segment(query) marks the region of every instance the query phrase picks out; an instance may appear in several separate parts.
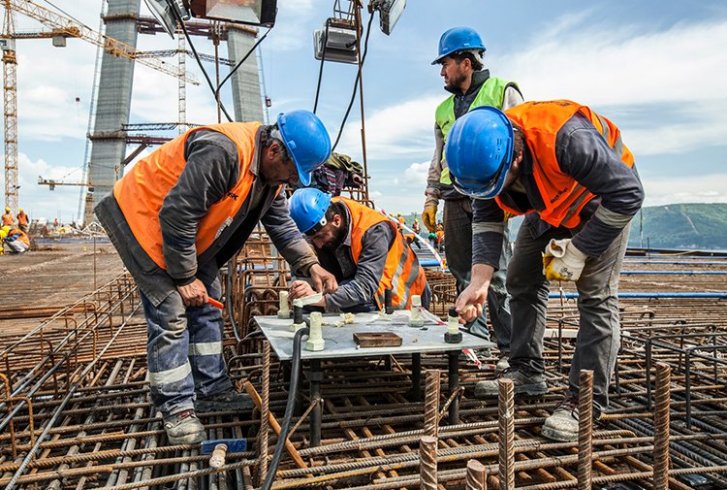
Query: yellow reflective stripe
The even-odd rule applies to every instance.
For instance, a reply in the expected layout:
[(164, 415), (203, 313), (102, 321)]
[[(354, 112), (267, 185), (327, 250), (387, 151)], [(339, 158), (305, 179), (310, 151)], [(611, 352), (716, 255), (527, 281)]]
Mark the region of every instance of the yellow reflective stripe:
[(189, 343), (189, 356), (218, 355), (222, 353), (222, 341), (217, 341), (213, 342), (209, 342)]
[(191, 374), (191, 365), (187, 359), (184, 364), (178, 367), (159, 372), (149, 372), (150, 385), (158, 385), (174, 383), (182, 380)]

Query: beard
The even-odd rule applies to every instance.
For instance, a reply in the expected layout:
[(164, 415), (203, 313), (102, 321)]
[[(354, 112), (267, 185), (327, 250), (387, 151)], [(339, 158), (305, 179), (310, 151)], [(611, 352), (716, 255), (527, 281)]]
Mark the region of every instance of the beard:
[(466, 74), (461, 73), (451, 78), (445, 83), (445, 88), (448, 90), (458, 90), (461, 85), (466, 79)]

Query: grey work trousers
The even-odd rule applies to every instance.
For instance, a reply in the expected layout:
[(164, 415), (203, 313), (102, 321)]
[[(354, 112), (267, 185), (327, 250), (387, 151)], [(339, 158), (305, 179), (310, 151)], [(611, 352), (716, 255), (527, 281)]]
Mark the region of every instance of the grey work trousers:
[[(444, 201), (444, 223), (447, 265), (457, 281), (457, 294), (461, 293), (470, 282), (472, 261), (472, 221), (473, 217), (471, 200), (467, 198)], [(512, 323), (510, 309), (510, 302), (506, 286), (508, 263), (512, 253), (512, 246), (509, 240), (509, 235), (506, 227), (503, 243), (503, 247), (498, 270), (494, 274), (489, 287), (487, 299), (487, 309), (490, 315), (498, 347), (501, 353), (508, 353), (510, 349), (511, 327)], [(487, 312), (483, 311), (482, 315), (466, 327), (474, 334), (489, 339), (490, 335), (487, 326)]]
[[(576, 285), (578, 291), (579, 329), (576, 341), (576, 348), (569, 374), (569, 393), (578, 394), (579, 371), (583, 369), (594, 370), (593, 394), (596, 407), (603, 410), (608, 404), (608, 388), (613, 373), (620, 344), (620, 326), (618, 300), (618, 282), (628, 239), (629, 225), (621, 233), (601, 256), (587, 259), (584, 269)], [(549, 288), (549, 283), (542, 272), (542, 252), (551, 238), (570, 238), (573, 231), (563, 228), (555, 228), (539, 236), (535, 234), (534, 220), (525, 219), (516, 239), (513, 257), (509, 265), (507, 285), (509, 291), (513, 325), (510, 362), (511, 368), (530, 373), (544, 373), (543, 344)]]

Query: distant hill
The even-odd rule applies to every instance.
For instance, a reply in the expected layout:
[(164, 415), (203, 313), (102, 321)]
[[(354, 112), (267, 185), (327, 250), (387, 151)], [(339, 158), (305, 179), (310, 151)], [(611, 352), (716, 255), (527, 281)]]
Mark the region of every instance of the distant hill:
[[(632, 247), (641, 247), (687, 249), (727, 250), (727, 204), (715, 203), (711, 204), (676, 204), (643, 208), (642, 212), (636, 215), (632, 222), (629, 244)], [(511, 236), (514, 240), (521, 222), (522, 218), (515, 218), (510, 221)], [(421, 219), (420, 215), (413, 213), (406, 216), (408, 225), (413, 222), (414, 217)], [(643, 244), (641, 239), (643, 228)]]
[[(714, 203), (712, 204), (677, 204), (643, 208), (641, 215), (636, 216), (633, 221), (629, 242), (629, 246), (638, 247), (642, 246), (656, 248), (693, 249), (714, 249), (727, 250), (727, 204)], [(639, 229), (643, 225), (643, 232)], [(643, 233), (643, 243), (641, 238)]]

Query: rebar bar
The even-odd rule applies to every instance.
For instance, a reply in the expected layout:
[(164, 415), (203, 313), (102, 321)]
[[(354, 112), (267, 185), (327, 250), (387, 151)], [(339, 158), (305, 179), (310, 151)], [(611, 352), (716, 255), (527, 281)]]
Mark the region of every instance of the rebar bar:
[(430, 436), (437, 438), (439, 430), (439, 410), (440, 388), (440, 372), (437, 370), (431, 370), (426, 372), (425, 379), (425, 385), (424, 418), (424, 434)]
[(511, 490), (515, 488), (515, 463), (514, 440), (514, 385), (512, 380), (508, 378), (500, 378), (498, 381), (498, 411), (499, 433), (499, 472), (500, 490)]
[(667, 490), (669, 485), (669, 478), (668, 474), (670, 457), (669, 447), (670, 441), (670, 399), (671, 369), (667, 364), (661, 363), (656, 363), (656, 372), (655, 402), (654, 423), (654, 439), (653, 484), (654, 490)]
[(487, 471), (485, 466), (477, 460), (472, 459), (467, 462), (467, 473), (465, 485), (465, 490), (487, 490)]
[(579, 490), (590, 490), (592, 486), (592, 456), (593, 392), (593, 370), (581, 370), (579, 374), (578, 415), (579, 428), (578, 435), (578, 469), (577, 473)]
[(269, 429), (268, 420), (270, 412), (270, 343), (264, 340), (263, 345), (262, 370), (262, 384), (261, 405), (260, 414), (261, 412), (260, 425), (258, 435), (258, 481), (263, 482), (266, 478), (268, 466), (268, 433)]
[(437, 490), (438, 486), (437, 473), (437, 452), (438, 438), (431, 436), (422, 436), (420, 443), (420, 468), (421, 490)]

